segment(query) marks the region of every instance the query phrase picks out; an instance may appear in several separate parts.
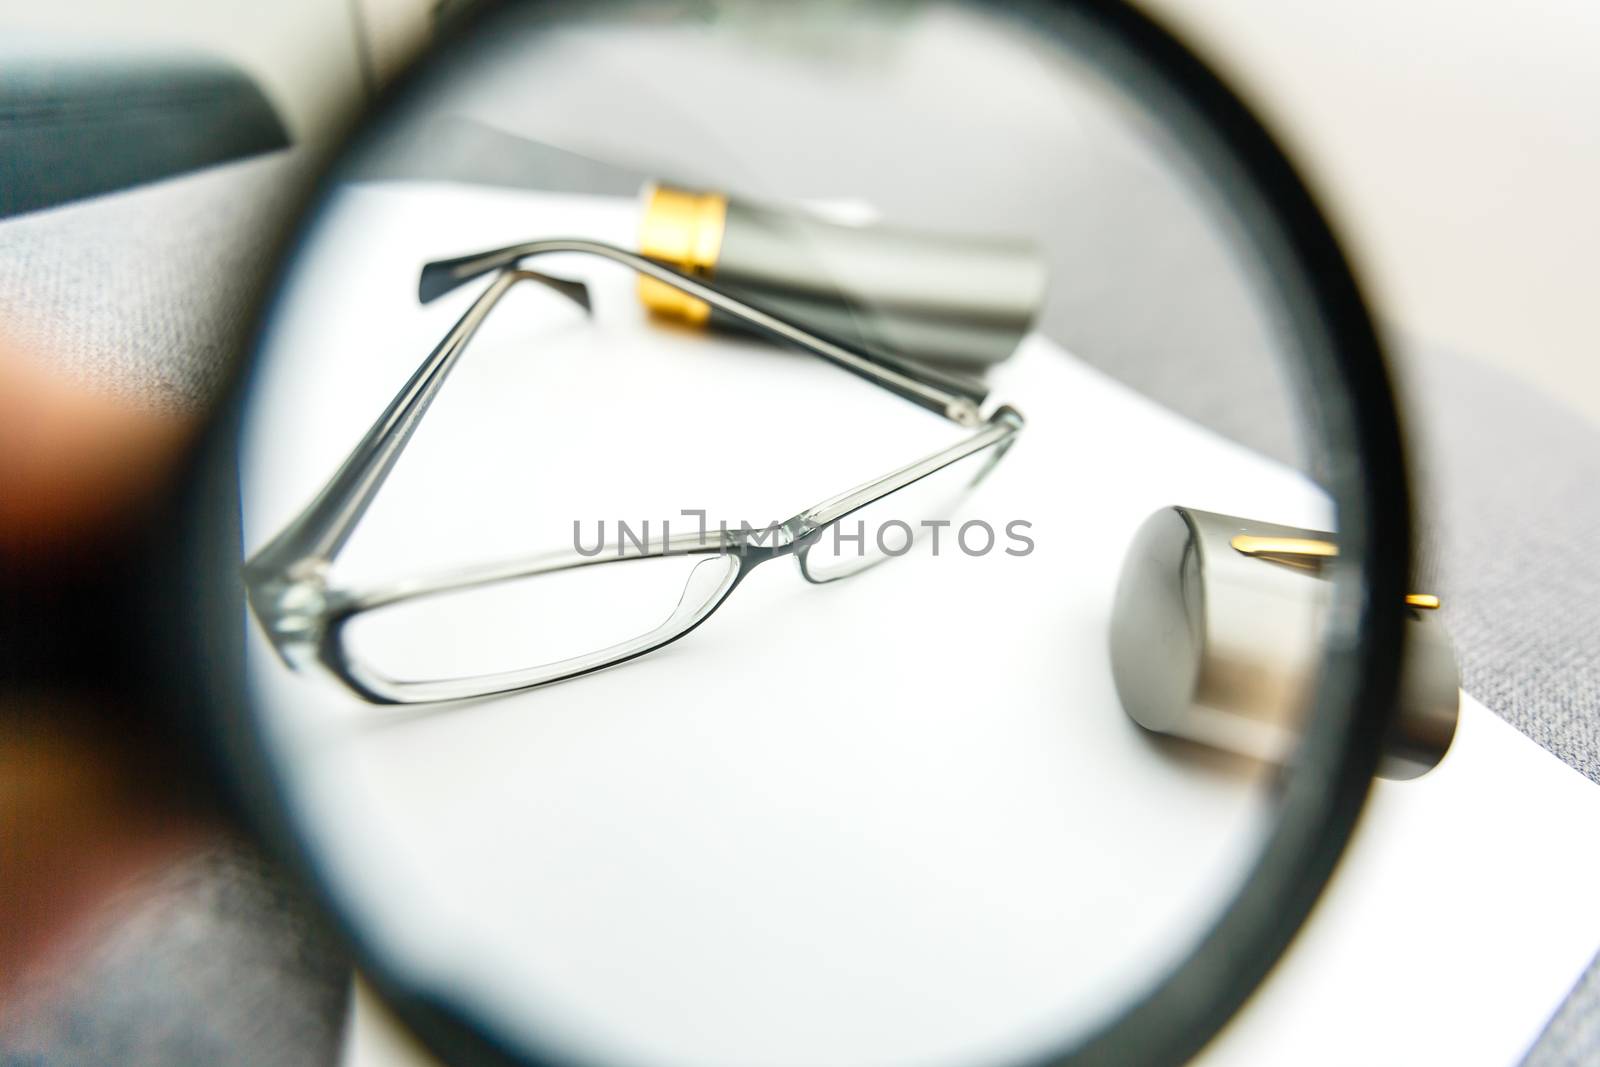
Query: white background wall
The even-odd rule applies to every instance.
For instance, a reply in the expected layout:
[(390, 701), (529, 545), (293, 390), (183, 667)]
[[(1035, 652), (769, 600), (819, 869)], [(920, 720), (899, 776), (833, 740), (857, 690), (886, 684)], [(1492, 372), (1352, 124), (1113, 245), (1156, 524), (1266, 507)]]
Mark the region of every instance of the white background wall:
[(1384, 314), (1404, 331), (1509, 369), (1600, 420), (1600, 4), (1592, 0), (1341, 0), (1337, 3), (1272, 0), (1141, 0), (1226, 72), (1291, 147), (1340, 223)]
[[(1226, 72), (1291, 147), (1339, 221), (1384, 317), (1406, 333), (1500, 365), (1600, 421), (1600, 4), (1592, 0), (1340, 0), (1140, 0)], [(229, 56), (257, 77), (299, 139), (334, 129), (426, 37), (431, 0), (276, 0), (272, 4), (194, 0), (0, 0), (0, 31), (37, 30), (192, 46)]]

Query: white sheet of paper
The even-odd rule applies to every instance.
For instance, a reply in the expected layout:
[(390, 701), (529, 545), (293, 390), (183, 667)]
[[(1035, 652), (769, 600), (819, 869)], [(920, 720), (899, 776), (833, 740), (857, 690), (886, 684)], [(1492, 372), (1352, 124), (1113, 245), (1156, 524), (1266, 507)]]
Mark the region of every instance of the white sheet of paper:
[(1600, 789), (1466, 694), (1456, 737), (1442, 764), (1415, 782), (1377, 781), (1356, 836), (1310, 920), (1271, 977), (1201, 1059), (1209, 1065), (1284, 1063), (1321, 1065), (1430, 1063), (1498, 1067), (1519, 1061), (1594, 956), (1600, 934), (1600, 793)]
[[(1425, 779), (1411, 783), (1378, 782), (1360, 830), (1309, 923), (1261, 990), (1196, 1061), (1209, 1067), (1252, 1067), (1275, 1063), (1335, 1067), (1357, 1063), (1401, 1067), (1424, 1063), (1500, 1067), (1518, 1062), (1585, 967), (1600, 933), (1594, 902), (1600, 890), (1600, 851), (1573, 846), (1600, 836), (1600, 801), (1592, 784), (1471, 698), (1465, 696), (1457, 739), (1445, 761)], [(346, 1030), (342, 1067), (423, 1067), (432, 1062), (365, 987), (357, 985)]]
[[(1033, 338), (994, 378), (996, 395), (1029, 415), (1025, 437), (980, 491), (975, 516), (1032, 522), (1032, 556), (909, 558), (834, 587), (808, 587), (782, 562), (759, 570), (709, 624), (669, 650), (578, 682), (382, 726), (343, 690), (292, 675), (257, 644), (251, 663), (293, 791), (321, 813), (314, 829), (335, 890), (370, 917), (408, 969), (464, 990), (505, 1026), (612, 1057), (662, 1063), (967, 1063), (1009, 1058), (1090, 1023), (1187, 946), (1199, 924), (1228, 894), (1260, 836), (1267, 801), (1245, 772), (1162, 757), (1119, 710), (1104, 659), (1105, 616), (1124, 545), (1147, 513), (1170, 502), (1312, 526), (1331, 526), (1325, 498), (1297, 476), (1188, 424)], [(684, 507), (754, 524), (786, 516), (959, 438), (960, 430), (820, 363), (759, 345), (644, 326), (627, 277), (575, 260), (540, 267), (591, 279), (597, 304), (592, 323), (544, 292), (514, 292), (486, 325), (334, 571), (343, 583), (569, 546), (572, 520), (675, 518)], [(348, 189), (332, 207), (285, 295), (259, 380), (244, 462), (246, 547), (258, 545), (306, 502), (479, 288), (418, 308), (413, 291), (420, 262), (541, 234), (586, 234), (628, 243), (636, 221), (631, 203), (450, 187), (394, 185)], [(1600, 924), (1567, 914), (1567, 940), (1521, 939), (1498, 958), (1531, 973), (1504, 1011), (1476, 1013), (1474, 1053), (1524, 1045), (1600, 939)], [(1412, 819), (1375, 814), (1475, 775), (1471, 723), (1450, 763), (1419, 784), (1382, 789), (1362, 841), (1395, 842), (1382, 877), (1431, 853), (1393, 835), (1409, 825), (1428, 842), (1485, 833), (1450, 802)], [(1429, 893), (1427, 920), (1452, 928), (1483, 908), (1485, 873), (1564, 873), (1572, 887), (1600, 888), (1600, 874), (1565, 853), (1507, 872), (1493, 858), (1435, 845), (1431, 865), (1460, 895)], [(1340, 935), (1315, 981), (1375, 989), (1365, 970), (1399, 974), (1395, 961), (1432, 962), (1397, 933), (1419, 915), (1412, 901), (1353, 921), (1388, 943)], [(1466, 968), (1456, 957), (1423, 989), (1460, 989)], [(1359, 1034), (1361, 1027), (1314, 1013), (1304, 1026)], [(1526, 742), (1506, 728), (1481, 765)], [(1251, 1034), (1257, 1005), (1212, 1054)], [(1509, 833), (1540, 823), (1493, 808)]]

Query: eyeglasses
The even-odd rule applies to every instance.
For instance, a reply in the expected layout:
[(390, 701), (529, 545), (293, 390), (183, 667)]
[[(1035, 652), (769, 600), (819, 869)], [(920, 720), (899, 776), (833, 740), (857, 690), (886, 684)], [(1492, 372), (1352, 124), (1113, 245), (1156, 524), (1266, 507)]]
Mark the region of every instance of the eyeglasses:
[[(1005, 405), (983, 420), (978, 411), (987, 391), (978, 383), (818, 335), (653, 260), (598, 241), (553, 238), (425, 265), (418, 295), (425, 303), (487, 273), (496, 276), (416, 371), (311, 503), (242, 567), (250, 607), (279, 654), (293, 669), (323, 667), (364, 699), (376, 703), (425, 703), (501, 694), (573, 678), (652, 652), (684, 636), (706, 620), (756, 566), (793, 554), (806, 581), (822, 583), (852, 576), (899, 554), (998, 462), (1023, 427), (1022, 416)], [(800, 348), (975, 432), (966, 440), (798, 513), (772, 529), (720, 529), (617, 540), (616, 552), (575, 549), (363, 588), (330, 587), (327, 572), (379, 491), (412, 434), (479, 327), (507, 291), (522, 281), (536, 282), (590, 310), (584, 284), (525, 269), (523, 260), (572, 252), (600, 257), (662, 283), (775, 340)], [(891, 526), (902, 532), (887, 544), (883, 533)]]

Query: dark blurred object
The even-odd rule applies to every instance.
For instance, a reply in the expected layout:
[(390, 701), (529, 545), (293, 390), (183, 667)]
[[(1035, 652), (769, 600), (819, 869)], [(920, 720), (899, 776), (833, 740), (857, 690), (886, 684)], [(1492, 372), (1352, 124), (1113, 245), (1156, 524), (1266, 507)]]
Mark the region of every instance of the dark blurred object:
[(54, 39), (11, 38), (0, 49), (0, 217), (23, 213), (197, 168), (285, 147), (290, 140), (277, 114), (251, 79), (227, 62), (201, 55), (100, 49)]
[(264, 862), (244, 838), (210, 772), (215, 763), (199, 721), (214, 710), (179, 706), (165, 695), (165, 667), (137, 637), (163, 634), (164, 604), (180, 594), (151, 563), (178, 533), (171, 490), (197, 422), (192, 416), (115, 397), (51, 370), (48, 356), (14, 340), (0, 338), (0, 1063), (315, 1063), (335, 1060), (348, 985), (348, 964), (332, 931), (299, 887)]
[[(310, 167), (304, 152), (279, 152), (0, 223), (0, 314), (6, 333), (0, 337), (0, 1064), (332, 1063), (337, 1056), (350, 970), (339, 943), (305, 894), (247, 840), (210, 774), (214, 761), (196, 721), (216, 709), (175, 706), (141, 635), (157, 641), (178, 589), (162, 586), (151, 551), (181, 536), (168, 511), (187, 447), (240, 349), (282, 230)], [(138, 63), (96, 63), (94, 119), (74, 126), (63, 109), (41, 106), (60, 88), (62, 64), (12, 57), (23, 42), (8, 39), (0, 78), (0, 206), (16, 212), (26, 175), (72, 179), (74, 197), (285, 144), (284, 131), (253, 85), (212, 63), (195, 85), (221, 90), (214, 103), (118, 92)], [(150, 169), (114, 168), (127, 138), (147, 141), (128, 150)], [(51, 173), (75, 152), (85, 154), (90, 174)], [(186, 82), (161, 77), (152, 58), (150, 89)]]
[(21, 976), (0, 1005), (0, 1064), (114, 1064), (131, 1067), (189, 1064), (319, 1065), (337, 1063), (349, 988), (349, 967), (325, 921), (298, 886), (232, 834), (202, 833), (117, 887), (86, 919), (79, 934), (52, 965)]

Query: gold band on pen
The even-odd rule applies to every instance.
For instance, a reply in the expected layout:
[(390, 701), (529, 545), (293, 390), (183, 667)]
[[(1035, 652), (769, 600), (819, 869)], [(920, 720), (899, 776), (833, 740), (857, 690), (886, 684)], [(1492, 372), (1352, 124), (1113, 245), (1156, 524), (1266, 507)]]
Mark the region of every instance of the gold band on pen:
[[(1243, 554), (1291, 566), (1319, 570), (1322, 561), (1338, 557), (1338, 548), (1334, 543), (1318, 539), (1283, 537), (1271, 537), (1240, 534), (1230, 540), (1231, 547)], [(1441, 606), (1440, 598), (1432, 594), (1410, 594), (1405, 597), (1406, 605), (1415, 609), (1434, 610)]]
[[(642, 254), (694, 275), (709, 277), (713, 274), (720, 254), (726, 224), (727, 197), (716, 193), (699, 193), (657, 184), (649, 190), (640, 230), (639, 250)], [(657, 280), (641, 276), (638, 280), (638, 295), (643, 304), (654, 313), (696, 325), (709, 321), (711, 310), (709, 305)]]

